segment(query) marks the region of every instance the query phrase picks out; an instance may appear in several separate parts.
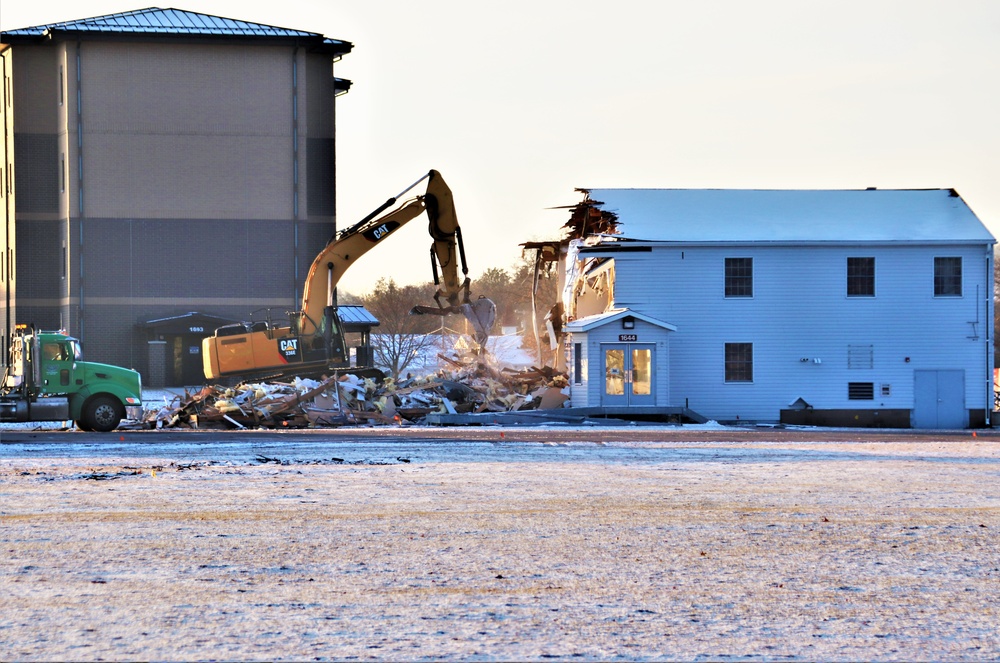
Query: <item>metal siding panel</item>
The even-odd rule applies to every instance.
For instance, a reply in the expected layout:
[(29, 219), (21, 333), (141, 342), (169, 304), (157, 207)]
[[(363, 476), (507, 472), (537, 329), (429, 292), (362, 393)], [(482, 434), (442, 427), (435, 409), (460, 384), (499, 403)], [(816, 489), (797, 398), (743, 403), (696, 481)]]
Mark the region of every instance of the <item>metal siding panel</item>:
[(333, 217), (335, 209), (334, 171), (335, 157), (334, 139), (330, 138), (308, 138), (306, 180), (307, 214), (312, 215)]
[[(31, 305), (40, 300), (54, 301), (60, 297), (65, 284), (62, 278), (62, 246), (59, 238), (66, 235), (65, 222), (59, 220), (17, 222), (15, 241), (16, 296), (19, 310), (22, 305)], [(22, 318), (16, 322), (33, 322), (33, 318)]]
[[(691, 408), (711, 418), (777, 420), (780, 410), (800, 396), (817, 408), (857, 408), (859, 402), (847, 400), (847, 381), (872, 381), (876, 387), (876, 400), (866, 406), (880, 408), (911, 408), (913, 400), (912, 371), (921, 367), (966, 369), (968, 407), (984, 408), (986, 393), (981, 384), (987, 373), (986, 306), (975, 300), (976, 285), (982, 294), (990, 290), (983, 264), (989, 245), (977, 247), (758, 247), (663, 247), (643, 256), (636, 254), (618, 256), (615, 305), (628, 307), (678, 326), (671, 338), (669, 387), (672, 401), (681, 405), (687, 397)], [(723, 258), (736, 255), (754, 257), (755, 296), (750, 299), (726, 299), (723, 295)], [(723, 349), (725, 342), (754, 342), (754, 382), (749, 385), (724, 384)], [(963, 298), (933, 298), (933, 257), (945, 255), (963, 256)], [(846, 260), (847, 256), (876, 256), (876, 298), (846, 298)], [(856, 371), (847, 367), (847, 346), (855, 342), (874, 345), (874, 368)], [(978, 306), (980, 322), (979, 341), (969, 339)], [(891, 396), (880, 398), (879, 385), (891, 384)]]
[(654, 367), (656, 406), (667, 406), (671, 405), (669, 387), (669, 339), (671, 332), (664, 332), (664, 338), (657, 340), (655, 344)]

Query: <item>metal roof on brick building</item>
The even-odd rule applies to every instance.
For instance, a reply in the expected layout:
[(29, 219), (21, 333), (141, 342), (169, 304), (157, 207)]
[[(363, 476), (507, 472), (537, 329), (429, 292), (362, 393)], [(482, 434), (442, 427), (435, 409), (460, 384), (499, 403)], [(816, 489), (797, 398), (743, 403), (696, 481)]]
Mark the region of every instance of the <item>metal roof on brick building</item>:
[(8, 43), (20, 41), (51, 38), (57, 35), (65, 37), (131, 35), (140, 36), (183, 36), (237, 38), (264, 38), (301, 41), (326, 48), (332, 51), (346, 53), (352, 49), (352, 43), (326, 38), (318, 33), (279, 27), (171, 8), (163, 9), (156, 7), (83, 19), (5, 31), (0, 34), (0, 42)]

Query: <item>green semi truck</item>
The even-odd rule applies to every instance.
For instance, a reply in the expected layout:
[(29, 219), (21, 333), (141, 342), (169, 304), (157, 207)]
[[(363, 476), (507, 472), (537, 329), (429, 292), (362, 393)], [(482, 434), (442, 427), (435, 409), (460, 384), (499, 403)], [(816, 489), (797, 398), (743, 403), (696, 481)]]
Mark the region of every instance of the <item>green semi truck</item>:
[(37, 331), (25, 325), (18, 325), (12, 338), (8, 363), (0, 389), (0, 423), (73, 420), (80, 430), (105, 432), (115, 430), (123, 419), (139, 419), (142, 413), (141, 378), (137, 371), (100, 363), (82, 361), (81, 347), (78, 340), (63, 333)]

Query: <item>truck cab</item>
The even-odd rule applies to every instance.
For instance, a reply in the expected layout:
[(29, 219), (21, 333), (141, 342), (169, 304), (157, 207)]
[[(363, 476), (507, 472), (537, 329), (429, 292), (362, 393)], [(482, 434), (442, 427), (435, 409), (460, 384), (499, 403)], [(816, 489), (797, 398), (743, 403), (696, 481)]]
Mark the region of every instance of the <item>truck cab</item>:
[(106, 364), (83, 361), (79, 340), (60, 332), (41, 332), (19, 325), (12, 340), (8, 368), (0, 388), (0, 422), (62, 421), (73, 420), (82, 431), (113, 431), (124, 418), (137, 419), (141, 416), (141, 377), (136, 371)]

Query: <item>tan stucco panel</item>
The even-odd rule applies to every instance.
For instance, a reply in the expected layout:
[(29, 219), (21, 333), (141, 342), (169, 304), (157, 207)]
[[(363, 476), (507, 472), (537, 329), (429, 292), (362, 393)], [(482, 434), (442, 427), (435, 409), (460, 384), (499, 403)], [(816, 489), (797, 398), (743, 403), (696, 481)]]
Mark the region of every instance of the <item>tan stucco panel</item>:
[(289, 192), (292, 175), (290, 159), (284, 158), (290, 150), (287, 138), (258, 136), (251, 139), (235, 136), (213, 135), (164, 135), (138, 133), (125, 136), (117, 134), (90, 134), (85, 136), (85, 159), (84, 186), (88, 216), (106, 218), (225, 218), (268, 219), (287, 218), (292, 215), (292, 200)]
[[(88, 217), (118, 217), (141, 213), (145, 218), (288, 218), (292, 213), (291, 183), (293, 179), (292, 80), (293, 49), (231, 46), (193, 46), (182, 49), (165, 45), (117, 43), (84, 43), (81, 58), (82, 122), (84, 163), (83, 184)], [(114, 174), (114, 179), (99, 179), (97, 173)]]
[(10, 49), (17, 58), (17, 72), (13, 79), (13, 93), (19, 108), (32, 110), (29, 112), (19, 113), (16, 118), (15, 131), (23, 133), (58, 133), (61, 127), (60, 122), (67, 98), (64, 89), (63, 106), (59, 106), (59, 80), (60, 64), (63, 64), (64, 85), (67, 74), (65, 68), (65, 49), (28, 46), (17, 46)]

